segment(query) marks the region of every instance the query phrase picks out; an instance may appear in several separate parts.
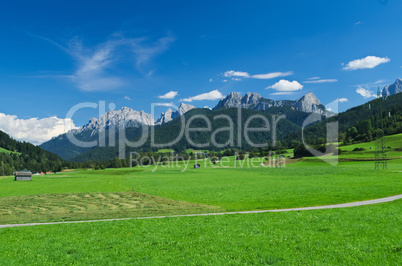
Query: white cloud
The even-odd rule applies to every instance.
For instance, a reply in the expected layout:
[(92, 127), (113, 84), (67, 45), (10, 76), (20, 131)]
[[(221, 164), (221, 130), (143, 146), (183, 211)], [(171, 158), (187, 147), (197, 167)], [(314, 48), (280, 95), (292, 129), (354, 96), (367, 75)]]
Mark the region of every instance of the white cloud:
[(331, 83), (339, 81), (336, 79), (316, 79), (312, 80), (305, 81), (302, 83)]
[(283, 77), (295, 74), (291, 71), (285, 72), (275, 72), (263, 74), (250, 75), (248, 72), (237, 71), (231, 70), (230, 71), (226, 71), (223, 75), (225, 76), (223, 77), (237, 77), (237, 79), (232, 79), (237, 81), (241, 79), (238, 78), (245, 78), (264, 79), (271, 79), (279, 77)]
[(156, 106), (161, 106), (170, 107), (174, 106), (173, 105), (172, 101), (171, 103), (156, 103)]
[(62, 119), (55, 117), (41, 118), (20, 119), (15, 115), (7, 115), (3, 113), (0, 113), (0, 129), (10, 135), (14, 138), (21, 141), (26, 141), (38, 145), (42, 143), (51, 139), (51, 138), (67, 132), (72, 129), (76, 128), (72, 120), (70, 119)]
[(320, 77), (310, 77), (312, 78), (308, 78), (308, 80), (313, 80), (320, 79)]
[(292, 92), (276, 92), (274, 93), (269, 94), (271, 95), (288, 95), (294, 93)]
[(171, 91), (163, 95), (159, 96), (158, 97), (158, 98), (163, 99), (171, 99), (175, 98), (178, 94), (178, 92), (176, 91)]
[(241, 81), (241, 79), (239, 78), (232, 78), (233, 81)]
[(371, 91), (367, 89), (365, 89), (361, 87), (360, 87), (356, 89), (356, 92), (362, 96), (366, 99), (366, 98), (370, 98), (372, 97), (376, 98), (376, 94)]
[(127, 100), (132, 100), (129, 96), (125, 96), (124, 99)]
[(246, 72), (237, 71), (229, 70), (231, 71), (227, 71), (224, 73), (224, 77), (241, 77), (248, 78), (250, 75)]
[(212, 82), (214, 80), (211, 78), (210, 77), (209, 82)]
[(227, 82), (226, 78), (225, 80), (222, 80), (222, 82)]
[(193, 102), (191, 101), (202, 100), (215, 100), (220, 99), (224, 96), (217, 90), (213, 90), (213, 91), (206, 93), (201, 94), (196, 96), (191, 97), (180, 100), (180, 101)]
[(348, 102), (348, 99), (346, 98), (339, 98), (335, 101), (342, 102)]
[(266, 88), (267, 89), (271, 88), (276, 90), (280, 92), (291, 92), (299, 90), (300, 90), (304, 87), (300, 83), (296, 81), (281, 80), (279, 81), (273, 85)]
[(367, 69), (371, 69), (383, 63), (391, 62), (390, 61), (390, 59), (386, 57), (384, 58), (373, 56), (368, 56), (366, 57), (361, 59), (357, 59), (349, 62), (343, 69), (344, 70), (348, 70)]
[(295, 74), (291, 71), (287, 71), (289, 72), (274, 72), (265, 74), (261, 74), (253, 75), (250, 77), (257, 79), (271, 79), (279, 77), (283, 77)]

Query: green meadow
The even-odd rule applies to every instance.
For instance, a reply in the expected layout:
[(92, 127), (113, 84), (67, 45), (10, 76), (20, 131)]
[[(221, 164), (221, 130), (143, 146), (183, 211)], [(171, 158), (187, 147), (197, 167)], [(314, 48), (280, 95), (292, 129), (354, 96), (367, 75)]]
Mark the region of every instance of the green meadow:
[(120, 264), (163, 265), (192, 264), (201, 265), (207, 264), (224, 265), (264, 264), (287, 265), (303, 264), (384, 265), (398, 265), (402, 263), (401, 228), (401, 200), (394, 202), (375, 205), (341, 209), (306, 211), (282, 213), (244, 214), (219, 216), (187, 217), (74, 224), (63, 224), (0, 229), (0, 242), (4, 244), (0, 250), (0, 256), (3, 265), (35, 264), (39, 265), (78, 264), (114, 265)]
[[(15, 182), (12, 177), (0, 177), (0, 224), (5, 224), (164, 216), (188, 214), (274, 209), (315, 206), (360, 201), (402, 194), (402, 160), (399, 156), (402, 134), (387, 137), (387, 146), (391, 146), (387, 170), (374, 170), (372, 142), (342, 147), (340, 161), (335, 167), (317, 158), (287, 159), (287, 164), (281, 168), (275, 168), (264, 158), (247, 158), (240, 162), (233, 157), (225, 157), (213, 165), (209, 159), (203, 159), (129, 168), (100, 170), (84, 169), (53, 174), (33, 176), (33, 180)], [(48, 225), (0, 229), (0, 243), (5, 243), (0, 250), (0, 257), (3, 264), (68, 264), (161, 264), (385, 264), (401, 264), (401, 199), (396, 202), (342, 209), (215, 216), (187, 217)], [(352, 151), (357, 147), (365, 147), (364, 151)], [(200, 164), (201, 169), (194, 169), (194, 164)]]
[(8, 154), (15, 153), (20, 154), (22, 153), (15, 152), (5, 149), (1, 147), (0, 148), (0, 153), (4, 153)]

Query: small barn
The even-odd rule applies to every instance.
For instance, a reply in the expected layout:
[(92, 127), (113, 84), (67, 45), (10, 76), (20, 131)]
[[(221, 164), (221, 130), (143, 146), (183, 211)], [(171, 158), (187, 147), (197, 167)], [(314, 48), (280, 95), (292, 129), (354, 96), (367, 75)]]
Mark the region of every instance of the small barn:
[(15, 177), (15, 181), (26, 180), (30, 180), (28, 181), (32, 180), (32, 173), (29, 171), (19, 171), (14, 173)]

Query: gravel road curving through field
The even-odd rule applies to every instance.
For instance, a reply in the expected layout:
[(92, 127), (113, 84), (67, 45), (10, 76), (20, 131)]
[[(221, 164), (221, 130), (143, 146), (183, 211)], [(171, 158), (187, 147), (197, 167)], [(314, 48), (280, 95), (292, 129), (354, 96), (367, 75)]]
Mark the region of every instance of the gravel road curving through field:
[(73, 221), (59, 222), (37, 223), (13, 224), (0, 225), (0, 228), (18, 227), (27, 226), (43, 225), (66, 224), (76, 223), (99, 222), (116, 221), (127, 220), (150, 219), (170, 218), (179, 217), (207, 216), (225, 215), (236, 214), (250, 214), (272, 212), (283, 212), (296, 211), (313, 210), (326, 209), (345, 208), (376, 204), (389, 202), (397, 200), (402, 198), (402, 194), (397, 195), (378, 199), (339, 204), (328, 205), (309, 207), (292, 208), (284, 209), (265, 210), (249, 211), (224, 212), (218, 213), (191, 214), (181, 215), (162, 216), (146, 217), (127, 218), (109, 219), (95, 220)]

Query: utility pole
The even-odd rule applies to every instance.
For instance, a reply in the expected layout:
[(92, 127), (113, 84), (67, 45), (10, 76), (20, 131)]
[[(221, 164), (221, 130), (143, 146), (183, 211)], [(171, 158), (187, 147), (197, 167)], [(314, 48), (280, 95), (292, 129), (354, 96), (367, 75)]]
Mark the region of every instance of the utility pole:
[(382, 95), (382, 93), (379, 87), (378, 86), (377, 95), (377, 102), (375, 106), (375, 128), (376, 132), (375, 149), (375, 169), (387, 169), (387, 162), (385, 142), (384, 135), (384, 131), (383, 108), (383, 101), (385, 101), (387, 97), (387, 95)]

